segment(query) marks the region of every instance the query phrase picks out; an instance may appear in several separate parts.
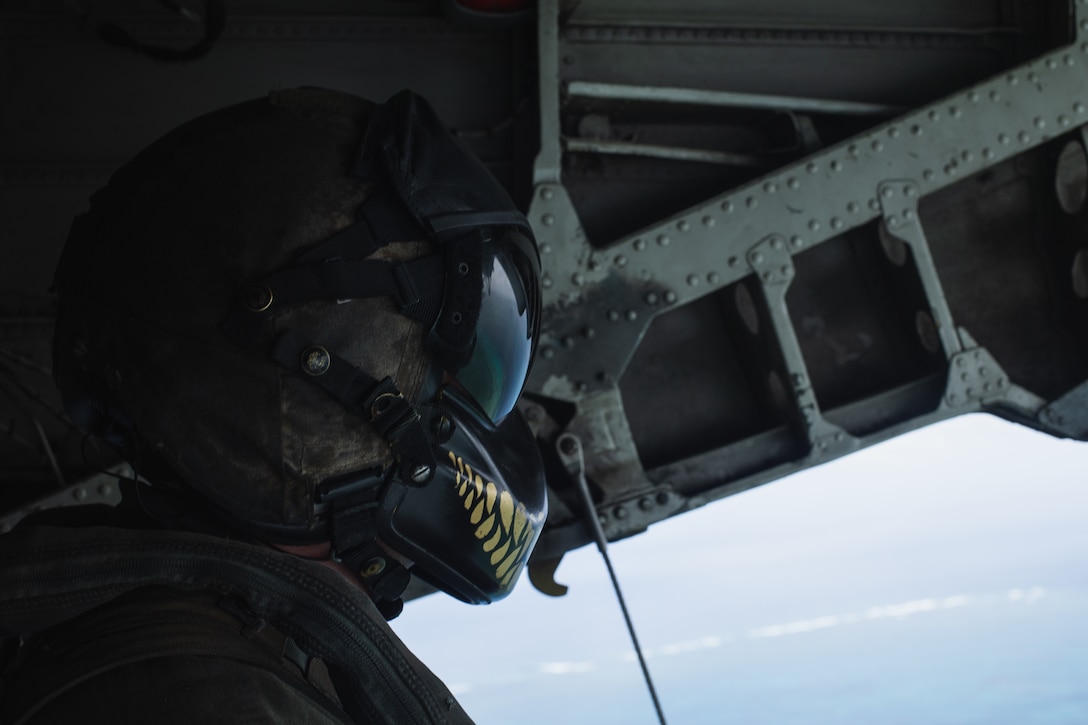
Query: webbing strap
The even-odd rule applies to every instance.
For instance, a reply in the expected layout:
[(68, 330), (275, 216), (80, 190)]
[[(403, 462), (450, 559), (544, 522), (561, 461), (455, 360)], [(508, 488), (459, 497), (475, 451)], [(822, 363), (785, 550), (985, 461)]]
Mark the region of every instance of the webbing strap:
[[(223, 323), (223, 332), (238, 344), (249, 347), (266, 344), (270, 326), (268, 313), (285, 304), (315, 300), (334, 301), (388, 296), (397, 302), (404, 314), (430, 327), (437, 319), (443, 298), (444, 284), (444, 262), (440, 255), (429, 255), (406, 262), (393, 263), (379, 260), (339, 259), (288, 268), (267, 276), (247, 286), (242, 295), (242, 301), (235, 305)], [(255, 308), (249, 299), (255, 297), (259, 304)]]
[(333, 556), (358, 575), (367, 585), (379, 610), (388, 621), (400, 615), (403, 605), (401, 598), (411, 579), (410, 572), (376, 542), (378, 534), (375, 516), (384, 482), (380, 469), (374, 469), (357, 478), (350, 477), (319, 490), (317, 502), (330, 507), (330, 536)]
[(285, 332), (276, 340), (271, 353), (272, 359), (286, 368), (306, 372), (310, 381), (327, 392), (348, 410), (371, 422), (389, 445), (398, 465), (401, 480), (410, 485), (421, 485), (430, 481), (438, 465), (419, 412), (400, 392), (391, 378), (387, 377), (380, 381), (331, 352), (304, 339), (292, 332)]
[(332, 259), (362, 259), (370, 256), (383, 245), (377, 240), (366, 219), (361, 219), (355, 223), (341, 230), (328, 239), (309, 251), (299, 256), (295, 261), (300, 264), (306, 264), (322, 262)]
[(332, 259), (362, 259), (370, 256), (380, 248), (392, 243), (408, 241), (423, 241), (430, 237), (411, 216), (400, 200), (389, 191), (380, 189), (374, 192), (359, 209), (357, 222), (339, 232), (309, 251), (299, 256), (295, 261), (302, 264), (326, 261)]
[(393, 263), (380, 260), (352, 259), (334, 259), (317, 263), (295, 266), (267, 275), (253, 284), (266, 286), (271, 296), (271, 303), (266, 310), (278, 305), (315, 300), (344, 300), (387, 296), (392, 298), (403, 308), (416, 304), (423, 298), (442, 295), (443, 261), (439, 255), (431, 255), (406, 262)]

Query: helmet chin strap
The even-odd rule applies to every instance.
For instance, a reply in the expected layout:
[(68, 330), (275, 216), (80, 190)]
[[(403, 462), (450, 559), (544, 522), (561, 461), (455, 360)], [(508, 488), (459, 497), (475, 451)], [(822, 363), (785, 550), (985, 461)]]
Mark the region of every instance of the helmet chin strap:
[(276, 339), (270, 357), (286, 369), (303, 372), (309, 381), (321, 388), (351, 412), (372, 423), (392, 451), (396, 462), (392, 470), (385, 472), (378, 468), (320, 484), (314, 501), (327, 510), (333, 559), (342, 563), (365, 584), (378, 609), (387, 620), (399, 615), (403, 607), (401, 596), (412, 578), (408, 570), (377, 542), (376, 514), (379, 496), (391, 477), (411, 486), (424, 486), (434, 477), (437, 462), (419, 412), (401, 393), (390, 377), (379, 381), (323, 347), (312, 343), (291, 332), (285, 332)]
[(365, 556), (372, 552), (365, 552), (360, 570), (349, 569), (343, 557), (337, 556), (330, 541), (311, 544), (287, 544), (274, 542), (265, 542), (277, 550), (326, 566), (364, 591), (387, 620), (394, 619), (402, 610), (403, 602), (399, 595), (404, 591), (400, 581), (408, 582), (411, 563), (401, 558), (398, 554), (379, 542), (372, 556)]
[(351, 476), (323, 483), (316, 492), (316, 503), (331, 510), (328, 515), (332, 559), (342, 564), (363, 583), (378, 609), (388, 621), (400, 614), (404, 604), (401, 597), (411, 578), (408, 568), (378, 542), (375, 517), (379, 497), (387, 481), (387, 476), (379, 467)]

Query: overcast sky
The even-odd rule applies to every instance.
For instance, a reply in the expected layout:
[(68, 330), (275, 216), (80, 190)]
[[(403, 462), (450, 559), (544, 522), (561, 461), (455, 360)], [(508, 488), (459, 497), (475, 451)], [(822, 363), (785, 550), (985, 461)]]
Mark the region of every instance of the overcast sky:
[[(947, 421), (655, 525), (647, 532), (609, 547), (669, 723), (1088, 723), (1088, 445), (1054, 439), (982, 414)], [(410, 604), (393, 626), (411, 648), (448, 684), (478, 723), (652, 723), (657, 721), (601, 558), (592, 546), (567, 554), (555, 578), (571, 588), (563, 599), (544, 597), (524, 578), (510, 598), (490, 607), (470, 607), (438, 594)]]

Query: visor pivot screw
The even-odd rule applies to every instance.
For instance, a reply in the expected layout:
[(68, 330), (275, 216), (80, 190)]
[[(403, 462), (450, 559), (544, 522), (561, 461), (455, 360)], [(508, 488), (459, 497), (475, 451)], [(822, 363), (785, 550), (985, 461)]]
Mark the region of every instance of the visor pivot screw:
[(466, 262), (462, 262), (458, 264), (457, 271), (459, 275), (464, 276), (468, 274), (469, 270), (469, 266)]
[(425, 464), (419, 464), (414, 467), (411, 476), (412, 480), (416, 483), (423, 483), (430, 479), (431, 473), (431, 467)]
[(561, 441), (560, 445), (562, 452), (566, 455), (574, 455), (578, 450), (578, 441), (573, 437), (564, 437)]
[(242, 301), (244, 306), (249, 310), (253, 312), (260, 312), (266, 310), (271, 306), (273, 299), (273, 294), (270, 288), (264, 285), (258, 284), (248, 286), (243, 292)]
[(647, 496), (640, 499), (638, 506), (643, 511), (650, 511), (654, 506), (654, 501), (649, 497)]
[(320, 346), (309, 346), (304, 350), (301, 356), (301, 366), (303, 370), (307, 375), (316, 377), (325, 374), (329, 369), (331, 365), (331, 358), (327, 350)]
[(386, 567), (386, 561), (380, 557), (374, 557), (366, 562), (359, 571), (360, 578), (368, 579), (381, 573)]

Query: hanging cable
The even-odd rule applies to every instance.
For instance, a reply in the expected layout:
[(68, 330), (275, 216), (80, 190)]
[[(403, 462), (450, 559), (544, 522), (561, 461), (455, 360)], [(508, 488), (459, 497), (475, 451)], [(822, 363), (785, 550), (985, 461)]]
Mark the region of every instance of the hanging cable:
[(36, 429), (42, 444), (42, 448), (47, 457), (51, 468), (60, 490), (66, 489), (67, 485), (52, 446), (44, 429), (39, 421), (35, 416), (32, 421)]
[[(33, 424), (41, 444), (40, 450), (47, 458), (58, 485), (62, 489), (67, 485), (49, 439), (38, 418), (28, 408), (19, 397), (20, 390), (29, 397), (33, 397), (31, 393), (22, 386), (8, 372), (6, 367), (0, 365), (0, 390), (7, 394), (17, 410)], [(13, 440), (21, 441), (14, 431), (13, 424), (5, 429)], [(36, 447), (24, 441), (24, 445), (32, 448)]]
[[(97, 27), (98, 36), (108, 44), (132, 50), (159, 61), (168, 62), (182, 62), (195, 60), (208, 54), (216, 44), (226, 25), (225, 0), (206, 0), (203, 14), (196, 13), (183, 5), (172, 0), (159, 0), (161, 4), (177, 15), (191, 22), (204, 24), (204, 33), (200, 40), (188, 47), (182, 48), (154, 45), (140, 41), (130, 34), (127, 30), (112, 22), (103, 23)], [(83, 19), (89, 18), (89, 13), (84, 12)]]
[(653, 684), (652, 679), (621, 591), (619, 583), (607, 552), (607, 541), (592, 500), (585, 474), (584, 457), (580, 440), (572, 434), (565, 434), (558, 439), (559, 452), (574, 480), (584, 507), (585, 514), (595, 538), (597, 547), (604, 560), (641, 668), (659, 721), (663, 725), (667, 723)]

